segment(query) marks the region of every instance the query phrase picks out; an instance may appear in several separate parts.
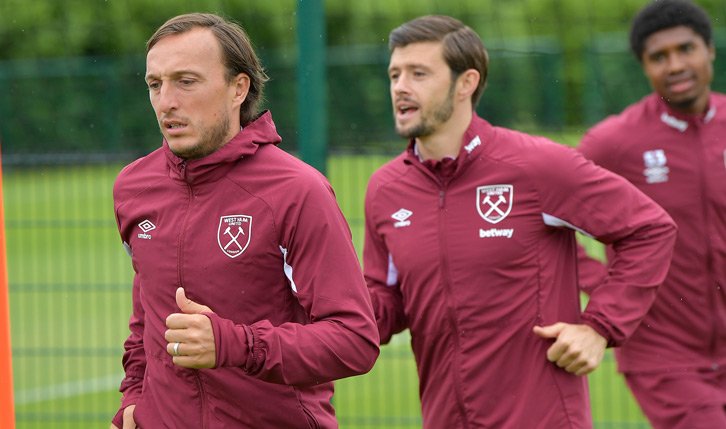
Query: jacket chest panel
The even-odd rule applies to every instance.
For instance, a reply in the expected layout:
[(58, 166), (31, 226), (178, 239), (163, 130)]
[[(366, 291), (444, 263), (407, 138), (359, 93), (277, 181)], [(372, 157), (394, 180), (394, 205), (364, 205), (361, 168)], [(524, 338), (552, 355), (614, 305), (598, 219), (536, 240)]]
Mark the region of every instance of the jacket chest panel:
[[(424, 303), (439, 296), (445, 283), (450, 290), (455, 290), (456, 300), (466, 301), (470, 299), (496, 304), (510, 299), (511, 295), (522, 294), (517, 288), (538, 269), (536, 255), (528, 250), (536, 248), (539, 240), (547, 240), (551, 232), (543, 223), (537, 193), (528, 185), (520, 185), (505, 177), (448, 187), (442, 194), (425, 190), (408, 189), (404, 192), (390, 192), (379, 195), (381, 206), (378, 230), (383, 236), (401, 280), (402, 293), (410, 297), (410, 302)], [(496, 277), (496, 282), (486, 281)]]
[[(171, 198), (151, 209), (140, 207), (129, 222), (132, 226), (130, 234), (134, 262), (142, 275), (142, 286), (147, 297), (157, 302), (169, 302), (170, 311), (177, 311), (173, 297), (176, 287), (183, 286), (190, 298), (195, 297), (221, 315), (238, 323), (250, 323), (270, 316), (265, 312), (271, 305), (283, 308), (290, 303), (290, 290), (284, 275), (282, 254), (278, 246), (269, 239), (276, 236), (272, 215), (268, 207), (258, 199), (232, 192), (222, 197), (225, 193), (195, 195), (191, 193)], [(153, 224), (151, 231), (143, 232), (144, 221), (147, 229)]]
[[(704, 190), (704, 184), (725, 183), (726, 177), (726, 139), (719, 136), (716, 131), (703, 129), (696, 135), (689, 131), (682, 134), (667, 133), (654, 135), (646, 141), (637, 141), (629, 144), (621, 159), (611, 159), (609, 168), (627, 179), (669, 211), (682, 207), (686, 208), (701, 197)], [(726, 195), (721, 199), (726, 200)]]

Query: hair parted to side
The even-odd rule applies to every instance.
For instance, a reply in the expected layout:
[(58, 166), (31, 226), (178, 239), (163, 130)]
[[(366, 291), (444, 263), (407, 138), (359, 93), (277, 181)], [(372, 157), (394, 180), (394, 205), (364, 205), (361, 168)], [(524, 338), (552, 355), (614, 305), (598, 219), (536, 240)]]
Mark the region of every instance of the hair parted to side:
[(455, 18), (441, 15), (426, 15), (405, 23), (391, 31), (389, 38), (389, 48), (391, 52), (396, 48), (419, 42), (442, 42), (444, 47), (444, 59), (452, 72), (452, 79), (456, 79), (460, 74), (469, 69), (476, 69), (480, 74), (479, 83), (471, 98), (472, 106), (476, 107), (485, 88), (488, 70), (488, 55), (484, 45), (476, 32)]
[(703, 38), (706, 45), (711, 45), (712, 37), (711, 21), (706, 11), (699, 6), (687, 0), (655, 0), (641, 9), (633, 19), (630, 31), (630, 49), (641, 62), (646, 39), (652, 34), (659, 31), (679, 26), (687, 26)]
[(242, 72), (250, 78), (250, 86), (248, 94), (240, 109), (241, 126), (245, 126), (256, 118), (258, 106), (263, 99), (263, 93), (264, 85), (269, 79), (259, 61), (248, 35), (240, 25), (213, 14), (192, 13), (173, 17), (163, 24), (152, 36), (146, 44), (146, 54), (150, 51), (158, 41), (167, 36), (185, 33), (195, 28), (208, 28), (219, 41), (223, 56), (222, 60), (226, 70), (226, 78), (230, 82)]

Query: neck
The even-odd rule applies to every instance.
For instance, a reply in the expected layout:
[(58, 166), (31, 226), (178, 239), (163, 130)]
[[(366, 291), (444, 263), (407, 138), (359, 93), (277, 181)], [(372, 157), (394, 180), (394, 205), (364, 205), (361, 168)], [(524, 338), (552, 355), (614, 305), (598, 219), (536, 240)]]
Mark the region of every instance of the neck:
[(473, 108), (469, 102), (464, 105), (459, 105), (453, 112), (449, 120), (442, 124), (432, 135), (417, 137), (416, 140), (419, 156), (424, 160), (432, 159), (440, 161), (447, 157), (457, 158), (461, 150), (463, 142), (463, 137), (471, 122), (473, 113)]

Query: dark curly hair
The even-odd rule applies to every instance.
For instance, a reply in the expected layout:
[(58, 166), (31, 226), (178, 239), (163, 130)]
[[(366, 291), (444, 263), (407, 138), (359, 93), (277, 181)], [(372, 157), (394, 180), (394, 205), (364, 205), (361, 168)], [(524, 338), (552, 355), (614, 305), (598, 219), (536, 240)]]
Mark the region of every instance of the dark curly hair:
[(630, 33), (630, 48), (640, 62), (641, 61), (646, 39), (655, 32), (679, 26), (684, 26), (688, 27), (701, 36), (707, 45), (711, 45), (712, 37), (711, 21), (706, 11), (699, 6), (687, 0), (655, 0), (641, 9), (632, 21)]

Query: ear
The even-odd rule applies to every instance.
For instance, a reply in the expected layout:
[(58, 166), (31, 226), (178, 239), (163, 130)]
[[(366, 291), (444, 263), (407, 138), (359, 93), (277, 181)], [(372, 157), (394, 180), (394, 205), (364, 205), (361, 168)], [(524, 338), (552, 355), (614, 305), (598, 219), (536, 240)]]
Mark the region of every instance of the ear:
[(248, 94), (250, 86), (250, 79), (248, 75), (244, 73), (240, 73), (235, 77), (230, 85), (234, 88), (233, 103), (235, 107), (242, 105), (246, 98)]
[(712, 63), (714, 62), (716, 56), (715, 47), (713, 44), (714, 43), (712, 43), (708, 45), (709, 58)]
[(478, 87), (480, 79), (480, 74), (477, 70), (473, 69), (468, 69), (459, 75), (457, 79), (457, 97), (461, 100), (470, 100), (472, 95)]

